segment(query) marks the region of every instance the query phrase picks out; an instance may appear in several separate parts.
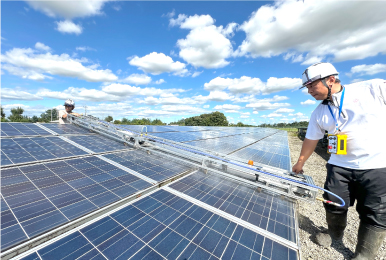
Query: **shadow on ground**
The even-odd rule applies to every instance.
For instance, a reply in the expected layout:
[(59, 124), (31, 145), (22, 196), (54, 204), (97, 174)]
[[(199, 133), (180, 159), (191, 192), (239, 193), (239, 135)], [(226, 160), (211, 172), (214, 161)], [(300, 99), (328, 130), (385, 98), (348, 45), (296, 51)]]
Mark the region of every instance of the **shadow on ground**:
[[(316, 149), (315, 148), (315, 153), (316, 153), (320, 156), (327, 162), (329, 159), (331, 154), (327, 153), (327, 144), (321, 139), (318, 143)], [(297, 134), (297, 137), (302, 141), (304, 141), (305, 137), (306, 136), (302, 135)]]
[[(327, 229), (325, 227), (321, 226), (316, 226), (313, 221), (306, 216), (299, 214), (299, 228), (304, 231), (308, 233), (310, 235), (309, 239), (315, 244), (317, 244), (316, 241), (316, 235), (321, 232), (323, 233), (327, 233)], [(344, 245), (342, 241), (333, 241), (332, 245), (330, 246), (333, 248), (338, 252), (345, 258), (343, 259), (350, 259), (354, 256), (354, 252), (353, 252), (348, 248)]]

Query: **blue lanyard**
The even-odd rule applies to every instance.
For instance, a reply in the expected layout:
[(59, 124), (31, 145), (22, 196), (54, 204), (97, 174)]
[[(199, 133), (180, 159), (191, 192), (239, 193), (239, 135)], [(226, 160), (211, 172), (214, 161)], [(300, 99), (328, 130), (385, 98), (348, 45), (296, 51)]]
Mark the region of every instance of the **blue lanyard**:
[[(339, 114), (338, 121), (340, 118), (343, 105), (344, 95), (345, 91), (345, 87), (343, 87), (343, 91), (342, 92), (340, 104), (339, 109)], [(336, 130), (339, 131), (338, 124), (338, 122), (335, 117), (329, 104), (328, 106), (329, 110), (336, 124)]]

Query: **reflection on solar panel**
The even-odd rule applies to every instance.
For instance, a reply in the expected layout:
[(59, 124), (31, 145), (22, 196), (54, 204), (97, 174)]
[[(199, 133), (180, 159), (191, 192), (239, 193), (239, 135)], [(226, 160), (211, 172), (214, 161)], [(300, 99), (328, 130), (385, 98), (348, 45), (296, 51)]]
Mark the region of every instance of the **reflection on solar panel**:
[(189, 170), (191, 167), (181, 164), (181, 163), (166, 157), (150, 154), (150, 155), (143, 151), (139, 150), (132, 150), (132, 151), (103, 155), (103, 156), (132, 170), (136, 171), (141, 174), (158, 182), (163, 181), (180, 173)]
[[(1, 183), (2, 197), (13, 213), (12, 215), (9, 209), (4, 210), (6, 224), (1, 226), (2, 230), (2, 250), (27, 237), (17, 228), (20, 224), (30, 238), (88, 213), (94, 210), (119, 200), (151, 186), (151, 184), (96, 157), (88, 157), (80, 159), (73, 159), (49, 163), (37, 164), (30, 166), (18, 167), (2, 170)], [(19, 236), (14, 235), (15, 231)]]
[(278, 198), (268, 194), (256, 192), (257, 189), (245, 184), (225, 179), (215, 174), (205, 174), (200, 171), (176, 182), (170, 185), (170, 187), (205, 203), (244, 220), (254, 225), (271, 232), (286, 239), (296, 243), (294, 212), (294, 203), (289, 201)]
[(85, 136), (67, 136), (67, 138), (76, 143), (96, 153), (103, 152), (118, 150), (126, 149), (127, 147), (121, 142), (116, 141), (100, 135), (89, 135)]
[(86, 152), (63, 140), (58, 137), (34, 137), (32, 138), (24, 138), (2, 139), (1, 143), (2, 159), (1, 163), (2, 165), (16, 164), (51, 159), (67, 157), (87, 154)]
[(41, 125), (60, 135), (65, 134), (88, 134), (91, 132), (87, 130), (74, 125), (66, 124), (58, 124), (46, 123), (42, 123)]
[(1, 123), (1, 135), (2, 137), (7, 136), (21, 136), (46, 135), (50, 135), (52, 134), (48, 132), (37, 125), (28, 123)]
[[(74, 125), (41, 124), (47, 129), (65, 137), (54, 137), (37, 124), (19, 123), (1, 123), (1, 138), (1, 214), (2, 218), (1, 231), (2, 260), (3, 253), (28, 251), (23, 255), (24, 259), (107, 259), (221, 259), (298, 259), (297, 221), (293, 202), (263, 191), (259, 193), (249, 183), (229, 179), (211, 172), (207, 174), (199, 171), (177, 180), (183, 175), (193, 170), (191, 164), (152, 147), (149, 141), (149, 154), (144, 148), (118, 151), (127, 148), (123, 143)], [(249, 160), (287, 170), (290, 166), (288, 143), (286, 133), (278, 130), (258, 128), (146, 126), (150, 136), (183, 143), (187, 146), (217, 154), (226, 155), (245, 161)], [(128, 126), (121, 127), (141, 132), (143, 126)], [(34, 135), (48, 135), (45, 137), (22, 137)], [(48, 240), (63, 233), (59, 239)], [(103, 156), (88, 154), (103, 152)], [(31, 247), (46, 242), (38, 248)], [(135, 198), (135, 202), (127, 202)]]
[(89, 259), (93, 257), (99, 258), (116, 259), (218, 259), (265, 259), (280, 260), (284, 259), (293, 260), (298, 259), (296, 251), (210, 211), (166, 191), (160, 190), (97, 221), (84, 227), (61, 239), (33, 253), (24, 259), (32, 259), (38, 255), (43, 259), (48, 259), (52, 258), (59, 259), (66, 257), (73, 259)]

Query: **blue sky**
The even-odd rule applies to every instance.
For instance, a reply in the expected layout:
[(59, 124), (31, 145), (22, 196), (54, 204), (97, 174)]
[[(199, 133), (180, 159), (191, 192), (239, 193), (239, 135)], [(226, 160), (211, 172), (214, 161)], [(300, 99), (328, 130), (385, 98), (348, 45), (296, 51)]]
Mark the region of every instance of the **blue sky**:
[(49, 1), (1, 2), (1, 103), (7, 115), (12, 107), (23, 106), (27, 115), (39, 115), (47, 109), (54, 107), (61, 108), (65, 99), (72, 98), (76, 103), (76, 112), (82, 113), (86, 105), (90, 114), (100, 117), (111, 115), (116, 119), (127, 118), (159, 118), (166, 122), (214, 111), (222, 111), (232, 123), (242, 122), (254, 124), (308, 120), (318, 103), (308, 94), (298, 90), (301, 84), (301, 74), (311, 64), (321, 61), (332, 62), (340, 73), (340, 78), (344, 85), (359, 81), (386, 77), (386, 19), (383, 12), (386, 8), (386, 2), (305, 1), (266, 2), (257, 1), (239, 2), (173, 2), (87, 1)]

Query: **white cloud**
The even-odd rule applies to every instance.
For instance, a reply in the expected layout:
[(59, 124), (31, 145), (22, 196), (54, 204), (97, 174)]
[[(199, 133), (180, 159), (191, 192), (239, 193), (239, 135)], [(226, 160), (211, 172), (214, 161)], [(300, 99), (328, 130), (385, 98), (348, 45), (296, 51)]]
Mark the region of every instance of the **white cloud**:
[(204, 106), (202, 107), (206, 109), (210, 107), (210, 105), (204, 105)]
[(196, 14), (196, 15), (191, 16), (187, 17), (183, 20), (180, 20), (180, 24), (176, 24), (181, 26), (180, 27), (180, 28), (187, 29), (193, 29), (197, 28), (206, 27), (214, 24), (215, 20), (209, 15), (200, 15), (200, 16)]
[(294, 112), (294, 109), (282, 108), (279, 109), (274, 112), (277, 113), (287, 113)]
[(316, 101), (308, 99), (309, 100), (307, 100), (303, 102), (301, 102), (301, 105), (312, 105), (316, 103)]
[(281, 107), (287, 107), (291, 105), (288, 103), (278, 103), (262, 102), (258, 102), (256, 103), (251, 103), (246, 105), (247, 108), (252, 108), (255, 110), (259, 111), (266, 110), (270, 110), (277, 109)]
[(144, 88), (131, 86), (126, 84), (114, 83), (109, 85), (102, 87), (102, 91), (106, 93), (118, 96), (123, 96), (121, 97), (128, 96), (142, 95), (145, 96), (155, 96), (164, 94), (175, 93), (183, 92), (186, 90), (180, 89), (166, 89), (148, 88)]
[(308, 89), (307, 88), (304, 88), (300, 91), (302, 91), (302, 93), (306, 94), (310, 94), (308, 92)]
[(299, 117), (305, 117), (305, 114), (304, 114), (300, 112), (293, 114), (294, 116)]
[(233, 99), (234, 97), (229, 95), (228, 93), (221, 91), (211, 91), (208, 96), (203, 96), (201, 95), (193, 97), (193, 98), (199, 102), (206, 103), (204, 102), (211, 101), (228, 101)]
[[(294, 58), (306, 53), (306, 58), (297, 58), (298, 61), (307, 64), (322, 60), (331, 55), (335, 61), (341, 61), (366, 58), (374, 56), (380, 53), (386, 53), (386, 21), (384, 17), (384, 11), (386, 7), (386, 1), (356, 1), (352, 2), (342, 1), (300, 1), (290, 0), (276, 2), (272, 4), (263, 6), (251, 15), (249, 20), (245, 21), (239, 28), (246, 33), (246, 38), (237, 50), (237, 55), (250, 55), (254, 57), (270, 57), (285, 54), (284, 58), (290, 58), (286, 55), (290, 52)], [(325, 19), (331, 16), (331, 10), (341, 10), (341, 14), (331, 19)], [(323, 37), (320, 37), (322, 31)]]
[(5, 70), (9, 72), (7, 73), (21, 77), (25, 79), (29, 79), (39, 81), (41, 81), (47, 78), (52, 79), (52, 77), (45, 75), (41, 73), (36, 72), (32, 70), (20, 68), (21, 67), (17, 67), (7, 64), (3, 64), (1, 68)]
[(378, 63), (378, 64), (367, 65), (363, 64), (364, 65), (358, 65), (351, 68), (351, 74), (370, 75), (372, 75), (383, 72), (386, 72), (386, 64), (382, 64)]
[(80, 46), (76, 47), (76, 50), (79, 51), (84, 51), (82, 52), (87, 51), (97, 51), (95, 49), (87, 46)]
[(94, 101), (119, 101), (123, 99), (123, 97), (121, 96), (113, 95), (100, 90), (92, 89), (81, 88), (69, 87), (69, 88), (63, 91), (52, 91), (48, 89), (42, 89), (37, 92), (37, 96), (64, 100), (69, 98), (77, 100)]
[(107, 0), (93, 0), (71, 1), (72, 2), (66, 1), (35, 1), (27, 0), (27, 3), (34, 9), (42, 12), (46, 14), (47, 16), (55, 18), (58, 17), (63, 17), (67, 19), (71, 19), (77, 17), (84, 17), (103, 14), (101, 10), (106, 1)]
[(47, 52), (51, 50), (51, 48), (40, 42), (38, 42), (35, 44), (35, 48), (39, 50), (45, 51)]
[(174, 62), (172, 58), (162, 53), (153, 52), (151, 53), (140, 58), (140, 57), (136, 56), (128, 58), (129, 64), (133, 66), (137, 66), (137, 67), (145, 72), (150, 73), (156, 75), (167, 72), (176, 74), (177, 75), (184, 75), (188, 73), (186, 68), (186, 64), (182, 63), (178, 61)]
[(247, 115), (241, 115), (240, 118), (246, 119), (244, 118), (249, 118), (249, 116)]
[(27, 49), (14, 48), (2, 55), (1, 56), (1, 62), (28, 72), (30, 74), (38, 74), (41, 76), (36, 80), (40, 80), (47, 76), (42, 73), (67, 77), (71, 77), (92, 82), (114, 81), (118, 79), (110, 70), (99, 70), (93, 69), (99, 64), (93, 64), (87, 67), (85, 67), (81, 62), (87, 62), (87, 59), (73, 59), (68, 54), (54, 55), (50, 53), (42, 54), (36, 54), (34, 50), (29, 48)]
[(302, 80), (298, 78), (280, 78), (270, 77), (267, 81), (267, 83), (262, 82), (259, 78), (252, 78), (247, 76), (243, 76), (239, 78), (225, 78), (217, 77), (213, 79), (208, 83), (203, 84), (206, 90), (222, 90), (227, 89), (231, 92), (237, 94), (245, 93), (248, 94), (258, 94), (262, 93), (264, 94), (268, 94), (276, 92), (295, 88), (301, 86)]
[(238, 113), (241, 108), (241, 106), (229, 104), (225, 104), (223, 105), (217, 105), (212, 109), (217, 110), (219, 110), (224, 111), (228, 113)]
[(1, 88), (1, 99), (16, 100), (40, 100), (44, 98), (38, 96), (19, 89), (18, 88), (14, 89), (6, 88), (2, 87), (4, 88)]
[(83, 29), (82, 26), (76, 24), (69, 20), (65, 20), (65, 21), (56, 22), (57, 26), (56, 30), (57, 30), (62, 33), (74, 34), (78, 35), (82, 33)]
[(191, 29), (185, 39), (180, 39), (177, 41), (177, 45), (180, 49), (179, 55), (187, 62), (195, 67), (214, 68), (220, 68), (230, 64), (226, 59), (232, 56), (233, 50), (231, 42), (227, 37), (231, 36), (236, 27), (235, 23), (228, 24), (226, 28), (222, 26), (216, 27), (214, 24), (215, 20), (209, 15), (201, 15), (187, 16), (183, 14), (180, 14), (177, 19), (170, 19), (170, 26), (179, 26), (184, 29)]
[(15, 103), (16, 104), (3, 104), (2, 106), (6, 115), (10, 115), (10, 110), (13, 108), (22, 107), (20, 108), (24, 109), (23, 115), (28, 116), (39, 115), (44, 112), (48, 109), (50, 109), (50, 107), (42, 106), (44, 105), (39, 105), (31, 106), (23, 104), (19, 104)]
[(156, 81), (155, 84), (162, 84), (167, 82), (163, 79), (160, 79)]
[(138, 85), (146, 85), (150, 83), (152, 79), (148, 76), (144, 74), (132, 74), (126, 78), (121, 81), (123, 82)]
[(267, 118), (280, 117), (284, 117), (282, 116), (284, 115), (276, 113), (272, 113), (267, 115), (263, 115), (260, 117)]
[(253, 111), (253, 114), (258, 114), (258, 111)]
[(164, 105), (159, 109), (155, 110), (149, 109), (145, 109), (138, 111), (132, 110), (134, 111), (127, 112), (127, 114), (133, 115), (136, 117), (157, 117), (164, 116), (162, 117), (173, 116), (179, 116), (182, 114), (181, 113), (189, 115), (195, 115), (207, 112), (206, 110), (199, 107), (190, 106), (186, 105)]
[(303, 85), (302, 84), (302, 80), (299, 78), (287, 78), (289, 77), (282, 78), (270, 77), (267, 81), (266, 85), (263, 91), (264, 94), (268, 94), (285, 90), (293, 89), (298, 88)]
[(150, 105), (185, 105), (189, 104), (189, 105), (198, 103), (199, 102), (191, 98), (180, 98), (171, 93), (167, 94), (162, 94), (159, 98), (155, 98), (151, 96), (147, 97), (143, 100), (139, 100), (138, 102), (143, 104)]
[(198, 76), (204, 71), (197, 71), (193, 73), (192, 76), (193, 78)]
[(351, 80), (350, 84), (351, 83), (355, 83), (359, 82), (364, 81), (364, 79), (359, 78)]

